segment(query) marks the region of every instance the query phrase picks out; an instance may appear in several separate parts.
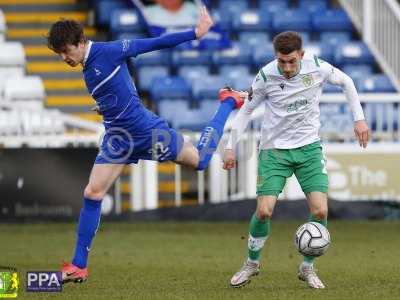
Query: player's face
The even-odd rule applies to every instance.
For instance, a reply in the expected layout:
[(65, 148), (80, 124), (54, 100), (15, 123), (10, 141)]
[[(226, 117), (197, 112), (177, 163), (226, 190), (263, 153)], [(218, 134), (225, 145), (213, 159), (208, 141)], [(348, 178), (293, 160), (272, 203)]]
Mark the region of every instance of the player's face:
[(85, 43), (81, 42), (77, 45), (77, 46), (69, 44), (59, 53), (60, 56), (64, 62), (73, 67), (75, 67), (79, 64), (83, 62), (85, 53)]
[(278, 62), (278, 65), (280, 69), (285, 77), (286, 78), (290, 78), (296, 75), (297, 74), (300, 67), (300, 63), (302, 58), (303, 58), (304, 52), (305, 51), (297, 50), (287, 54), (283, 54), (279, 52), (276, 53), (276, 57)]

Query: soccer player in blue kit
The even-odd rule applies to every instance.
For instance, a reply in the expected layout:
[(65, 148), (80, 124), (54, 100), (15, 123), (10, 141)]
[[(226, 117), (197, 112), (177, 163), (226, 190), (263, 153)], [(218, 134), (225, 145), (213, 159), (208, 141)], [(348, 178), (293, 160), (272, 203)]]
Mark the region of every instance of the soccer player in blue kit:
[(101, 201), (126, 164), (137, 163), (139, 159), (163, 161), (174, 161), (179, 164), (191, 167), (196, 170), (205, 170), (217, 146), (227, 119), (230, 113), (243, 104), (245, 95), (243, 93), (226, 88), (220, 90), (219, 95), (221, 103), (214, 117), (204, 129), (196, 148), (177, 132), (169, 127), (165, 120), (145, 108), (140, 100), (127, 66), (128, 59), (147, 52), (172, 47), (185, 42), (203, 37), (214, 24), (205, 7), (201, 7), (197, 26), (192, 30), (168, 34), (155, 38), (110, 41), (112, 42), (93, 42), (86, 39), (82, 25), (72, 20), (60, 20), (52, 25), (47, 37), (48, 47), (60, 56), (62, 60), (72, 67), (82, 64), (84, 78), (88, 91), (94, 99), (102, 115), (105, 128), (105, 134), (90, 175), (89, 181), (84, 191), (83, 207), (80, 214), (75, 251), (72, 263), (62, 263), (62, 282), (84, 282), (88, 276), (87, 262), (89, 250), (100, 223)]

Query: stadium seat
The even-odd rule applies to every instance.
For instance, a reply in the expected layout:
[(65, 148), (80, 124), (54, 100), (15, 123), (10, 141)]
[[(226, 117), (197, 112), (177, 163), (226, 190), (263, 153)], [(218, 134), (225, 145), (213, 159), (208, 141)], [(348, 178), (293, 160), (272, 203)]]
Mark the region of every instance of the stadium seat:
[(22, 43), (18, 42), (5, 42), (1, 44), (0, 51), (0, 69), (4, 69), (11, 72), (25, 69), (25, 65), (26, 61), (24, 49)]
[(375, 61), (374, 58), (368, 48), (367, 45), (362, 42), (350, 42), (348, 43), (340, 44), (335, 50), (334, 56), (334, 60), (337, 66), (342, 66), (346, 64), (368, 64), (373, 65)]
[(250, 64), (251, 62), (251, 49), (238, 43), (233, 43), (231, 48), (224, 50), (219, 51), (214, 53), (213, 56), (213, 61), (215, 65), (219, 66), (225, 64)]
[(357, 80), (362, 77), (372, 75), (373, 71), (373, 69), (371, 65), (346, 65), (342, 67), (342, 71), (348, 75), (354, 80)]
[(189, 83), (192, 85), (197, 81), (209, 76), (210, 75), (209, 68), (210, 67), (204, 66), (183, 66), (178, 69), (178, 75), (183, 78)]
[(246, 10), (245, 11), (241, 11), (237, 17), (233, 18), (232, 23), (232, 27), (234, 30), (239, 32), (244, 31), (263, 31), (270, 30), (271, 24), (271, 18), (270, 14), (266, 11)]
[(5, 38), (6, 29), (7, 29), (4, 15), (2, 10), (0, 8), (0, 42), (4, 42)]
[(299, 3), (299, 9), (302, 9), (309, 12), (310, 14), (318, 12), (321, 12), (326, 10), (328, 6), (327, 7), (327, 2), (324, 0), (300, 0)]
[(234, 80), (233, 87), (238, 90), (248, 91), (251, 87), (255, 76), (251, 74), (244, 74), (243, 76)]
[(230, 11), (222, 10), (213, 10), (211, 13), (213, 19), (216, 25), (217, 24), (223, 30), (228, 31), (231, 29), (232, 23), (232, 15)]
[(258, 6), (259, 10), (263, 12), (265, 11), (271, 14), (273, 14), (277, 12), (283, 11), (287, 9), (288, 9), (288, 0), (259, 0), (259, 4)]
[(171, 125), (171, 126), (175, 127), (175, 123), (181, 116), (185, 116), (190, 109), (189, 108), (189, 101), (188, 101), (184, 99), (164, 99), (159, 102), (157, 106), (159, 115), (168, 121)]
[(310, 15), (307, 11), (299, 9), (289, 9), (284, 11), (275, 13), (273, 17), (272, 26), (274, 32), (280, 32), (288, 30), (301, 31), (311, 31), (312, 27), (311, 26), (311, 19)]
[(353, 26), (351, 21), (344, 10), (340, 9), (336, 9), (334, 10), (329, 10), (319, 11), (313, 14), (312, 22), (313, 30), (317, 32), (330, 31), (344, 31), (353, 32)]
[(211, 52), (207, 51), (193, 50), (184, 50), (182, 51), (174, 51), (172, 57), (172, 59), (173, 65), (177, 66), (186, 65), (208, 65), (212, 64), (212, 59)]
[(271, 43), (269, 34), (264, 32), (241, 32), (239, 35), (239, 41), (241, 45), (246, 45), (252, 48), (259, 47), (263, 47), (263, 46)]
[(298, 32), (300, 35), (302, 39), (303, 43), (303, 45), (305, 45), (309, 43), (310, 43), (311, 37), (311, 36), (310, 32), (304, 32), (304, 31), (302, 32), (298, 31)]
[(168, 66), (171, 65), (171, 54), (170, 50), (158, 50), (160, 51), (155, 51), (146, 53), (139, 55), (135, 58), (132, 58), (131, 60), (135, 67), (160, 65), (164, 65)]
[[(131, 6), (129, 6), (130, 1), (120, 0), (97, 0), (99, 1), (94, 1), (94, 5), (96, 18), (96, 24), (99, 26), (104, 26), (109, 27), (111, 19), (112, 14), (114, 10), (123, 9), (127, 9)], [(132, 6), (131, 9), (133, 9)]]
[(204, 99), (217, 99), (219, 89), (220, 89), (225, 86), (231, 86), (233, 82), (228, 78), (224, 78), (221, 76), (216, 75), (212, 75), (195, 82), (194, 81), (193, 88), (193, 97), (198, 101)]
[(127, 33), (142, 32), (144, 29), (141, 18), (135, 10), (131, 9), (118, 9), (112, 11), (110, 25), (110, 30), (113, 35), (121, 33)]
[(254, 49), (253, 56), (253, 58), (252, 56), (254, 66), (258, 69), (264, 66), (268, 63), (275, 59), (275, 55), (272, 43), (264, 48), (258, 48)]
[(343, 92), (341, 88), (341, 87), (327, 83), (326, 82), (323, 86), (323, 93), (341, 93)]
[(246, 0), (233, 0), (235, 1), (229, 0), (220, 0), (218, 8), (221, 14), (221, 12), (225, 13), (227, 11), (236, 15), (240, 12), (245, 10), (248, 9), (248, 1)]
[(320, 36), (320, 42), (325, 43), (323, 44), (328, 44), (331, 46), (335, 47), (342, 43), (345, 43), (350, 42), (351, 38), (351, 33), (349, 32), (343, 32), (337, 31), (339, 32), (334, 32), (328, 31), (330, 32), (322, 32)]
[(333, 58), (333, 51), (332, 47), (327, 44), (325, 44), (316, 42), (314, 43), (309, 43), (304, 46), (305, 53), (312, 56), (315, 55), (320, 58), (327, 61), (328, 62), (332, 62)]
[(130, 40), (137, 39), (147, 38), (148, 36), (146, 34), (142, 33), (132, 33), (127, 32), (123, 33), (113, 34), (113, 40), (121, 40), (126, 39)]
[(246, 65), (225, 65), (221, 67), (220, 66), (219, 73), (221, 77), (229, 79), (230, 82), (234, 82), (239, 79), (250, 75), (250, 70), (248, 66)]
[(154, 78), (151, 84), (150, 91), (151, 99), (156, 102), (157, 102), (163, 99), (190, 99), (191, 95), (191, 88), (189, 84), (181, 77), (177, 76), (169, 76), (167, 77), (158, 77)]
[(364, 76), (365, 77), (359, 79), (359, 91), (365, 93), (392, 93), (396, 92), (396, 90), (389, 77), (383, 74), (372, 74), (374, 75)]
[(7, 101), (38, 101), (42, 104), (45, 99), (45, 92), (44, 85), (41, 78), (38, 76), (29, 76), (25, 77), (16, 77), (7, 79), (4, 86), (4, 99)]
[(224, 31), (217, 32), (215, 31), (210, 31), (199, 41), (195, 40), (199, 43), (198, 45), (198, 49), (204, 51), (204, 50), (209, 51), (213, 51), (228, 48), (232, 45), (231, 44), (230, 38), (228, 32)]
[(148, 91), (152, 82), (153, 79), (157, 77), (167, 77), (169, 74), (169, 68), (164, 66), (151, 66), (149, 67), (145, 67), (139, 68), (138, 73), (137, 72), (138, 76), (139, 89), (141, 90)]
[(0, 110), (0, 136), (13, 136), (21, 134), (22, 129), (20, 120), (19, 115), (17, 111), (4, 111)]

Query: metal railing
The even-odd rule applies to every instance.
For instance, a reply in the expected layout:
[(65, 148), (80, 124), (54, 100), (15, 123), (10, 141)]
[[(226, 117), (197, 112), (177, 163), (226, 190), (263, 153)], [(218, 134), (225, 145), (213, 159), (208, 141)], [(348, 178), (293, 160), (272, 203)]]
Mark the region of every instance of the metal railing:
[(381, 66), (391, 79), (396, 88), (400, 91), (400, 4), (394, 0), (339, 0), (341, 4), (346, 10), (356, 27), (363, 34), (363, 39), (367, 44)]

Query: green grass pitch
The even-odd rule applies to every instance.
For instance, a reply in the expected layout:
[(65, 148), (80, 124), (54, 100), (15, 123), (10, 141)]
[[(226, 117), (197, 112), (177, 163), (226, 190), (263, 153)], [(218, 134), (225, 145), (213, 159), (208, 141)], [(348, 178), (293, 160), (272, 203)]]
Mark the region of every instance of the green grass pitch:
[(300, 257), (293, 246), (293, 235), (300, 222), (283, 222), (273, 221), (271, 235), (263, 252), (261, 273), (246, 287), (239, 289), (229, 288), (228, 281), (244, 261), (247, 241), (247, 223), (219, 223), (187, 222), (125, 223), (103, 223), (94, 241), (89, 261), (89, 280), (83, 284), (66, 284), (62, 293), (25, 293), (26, 270), (57, 270), (62, 259), (70, 260), (74, 245), (76, 224), (0, 224), (0, 264), (17, 267), (21, 282), (18, 299), (169, 299), (282, 299), (336, 299), (400, 299), (400, 222), (385, 222), (381, 221), (357, 222), (333, 221), (329, 223), (332, 244), (326, 255), (317, 260), (316, 265), (321, 278), (328, 287), (324, 290), (311, 290), (297, 279), (296, 272)]

